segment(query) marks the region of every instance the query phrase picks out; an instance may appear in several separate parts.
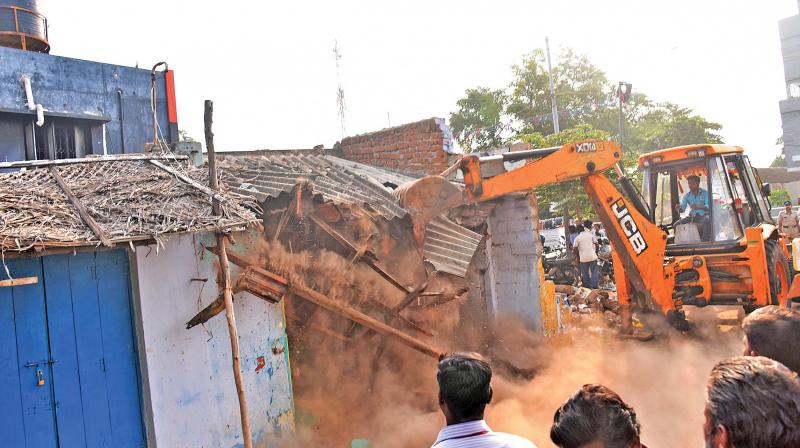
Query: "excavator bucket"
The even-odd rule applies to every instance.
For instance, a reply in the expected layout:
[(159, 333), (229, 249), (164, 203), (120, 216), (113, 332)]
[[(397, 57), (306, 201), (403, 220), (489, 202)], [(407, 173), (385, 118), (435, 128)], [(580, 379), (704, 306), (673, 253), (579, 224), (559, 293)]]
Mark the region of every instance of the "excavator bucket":
[(460, 205), (465, 202), (464, 195), (461, 189), (440, 175), (431, 175), (400, 185), (394, 192), (395, 196), (399, 199), (400, 205), (410, 212), (413, 220), (415, 238), (422, 248), (424, 241), (425, 229), (429, 221), (450, 208)]

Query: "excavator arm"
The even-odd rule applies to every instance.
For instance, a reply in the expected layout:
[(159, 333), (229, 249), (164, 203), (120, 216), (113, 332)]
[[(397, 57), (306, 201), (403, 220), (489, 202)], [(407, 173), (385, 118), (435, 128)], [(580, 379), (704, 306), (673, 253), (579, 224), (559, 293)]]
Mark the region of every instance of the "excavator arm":
[[(674, 271), (665, 265), (666, 234), (649, 220), (646, 208), (630, 182), (618, 166), (622, 154), (619, 144), (609, 141), (580, 141), (559, 147), (507, 153), (498, 156), (482, 157), (468, 155), (462, 158), (456, 167), (463, 172), (464, 184), (463, 190), (446, 180), (444, 176), (428, 176), (401, 186), (396, 191), (402, 205), (411, 211), (415, 234), (420, 243), (424, 242), (424, 230), (430, 220), (452, 207), (469, 203), (489, 200), (513, 193), (529, 191), (544, 185), (579, 179), (592, 202), (594, 209), (604, 225), (613, 249), (615, 260), (614, 268), (623, 312), (623, 332), (630, 332), (630, 306), (635, 305), (649, 309), (658, 309), (670, 318), (682, 319), (681, 303), (672, 296), (674, 284)], [(481, 172), (483, 164), (527, 160), (521, 167), (484, 179)], [(616, 166), (622, 187), (628, 194), (627, 199), (603, 173)]]

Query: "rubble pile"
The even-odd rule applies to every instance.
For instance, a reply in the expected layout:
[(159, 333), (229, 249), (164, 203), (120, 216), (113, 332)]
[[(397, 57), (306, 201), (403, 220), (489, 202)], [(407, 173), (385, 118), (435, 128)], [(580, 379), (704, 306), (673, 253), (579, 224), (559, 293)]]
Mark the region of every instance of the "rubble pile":
[(616, 329), (621, 326), (620, 305), (615, 291), (608, 289), (594, 289), (565, 285), (556, 285), (556, 298), (563, 311), (562, 315), (566, 316), (570, 324), (580, 324), (582, 320), (592, 319), (599, 315), (604, 320), (608, 327)]

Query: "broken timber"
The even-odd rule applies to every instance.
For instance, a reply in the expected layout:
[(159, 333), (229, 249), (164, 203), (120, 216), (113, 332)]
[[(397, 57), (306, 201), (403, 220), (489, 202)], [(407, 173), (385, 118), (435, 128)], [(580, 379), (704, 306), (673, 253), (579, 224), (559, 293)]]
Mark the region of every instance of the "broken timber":
[[(354, 255), (359, 253), (359, 249), (345, 237), (338, 232), (319, 217), (312, 213), (308, 216), (317, 226), (329, 235), (343, 247), (351, 251)], [(402, 291), (407, 295), (410, 291), (403, 284), (384, 269), (378, 265), (377, 261), (369, 251), (362, 255), (364, 256), (358, 257), (377, 273), (398, 289)]]
[[(415, 322), (399, 314), (393, 314), (393, 311), (379, 302), (372, 302), (372, 305), (379, 307), (381, 312), (385, 314), (388, 313), (399, 322), (408, 327), (428, 336), (434, 336), (434, 333), (429, 330), (423, 328)], [(232, 251), (227, 251), (227, 255), (229, 260), (238, 266), (244, 269), (250, 266), (257, 266), (256, 262), (251, 260)], [(194, 326), (205, 322), (219, 312), (210, 314), (212, 308), (217, 303), (215, 302), (199, 313), (187, 323), (187, 329), (190, 322)], [(206, 247), (207, 250), (218, 255), (217, 247)], [(269, 273), (271, 275), (275, 276), (275, 274)], [(201, 315), (205, 317), (202, 320)], [(273, 299), (268, 300), (273, 302)]]
[(272, 241), (277, 241), (283, 229), (287, 224), (289, 219), (293, 213), (296, 215), (300, 216), (301, 212), (301, 199), (302, 191), (308, 188), (308, 181), (299, 178), (294, 189), (295, 194), (294, 195), (288, 206), (281, 216)]
[[(228, 251), (229, 260), (243, 268), (244, 280), (240, 277), (237, 283), (237, 287), (270, 302), (274, 303), (275, 299), (291, 294), (348, 319), (375, 332), (395, 339), (402, 343), (431, 357), (437, 358), (444, 352), (385, 323), (371, 317), (351, 306), (332, 299), (316, 291), (306, 287), (292, 284), (286, 279), (278, 275), (258, 267), (245, 257)], [(200, 316), (209, 318), (214, 315), (209, 315), (211, 311), (222, 309), (214, 302), (189, 321), (195, 325), (205, 322)], [(217, 253), (217, 248), (207, 247), (207, 250)]]

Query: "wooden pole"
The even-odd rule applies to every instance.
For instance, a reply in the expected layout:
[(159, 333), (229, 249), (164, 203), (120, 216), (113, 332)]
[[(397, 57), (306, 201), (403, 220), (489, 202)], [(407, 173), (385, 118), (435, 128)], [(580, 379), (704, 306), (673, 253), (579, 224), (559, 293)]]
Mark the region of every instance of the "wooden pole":
[[(239, 343), (233, 305), (231, 278), (226, 248), (227, 237), (221, 232), (216, 233), (220, 269), (223, 282), (223, 295), (231, 345), (232, 363), (233, 373), (239, 402), (242, 430), (242, 435), (245, 448), (252, 448), (252, 440), (249, 422), (248, 409), (241, 373)], [(212, 130), (213, 114), (213, 102), (207, 99), (204, 104), (204, 125), (209, 171), (209, 182), (212, 190), (218, 193), (219, 189), (217, 174)], [(221, 215), (221, 207), (219, 202), (215, 197), (212, 201), (213, 213), (217, 216)]]
[(62, 177), (55, 166), (51, 165), (49, 169), (52, 176), (64, 193), (68, 198), (83, 221), (93, 232), (98, 239), (107, 247), (111, 247), (113, 245), (107, 235), (91, 216), (80, 201), (71, 190)]

